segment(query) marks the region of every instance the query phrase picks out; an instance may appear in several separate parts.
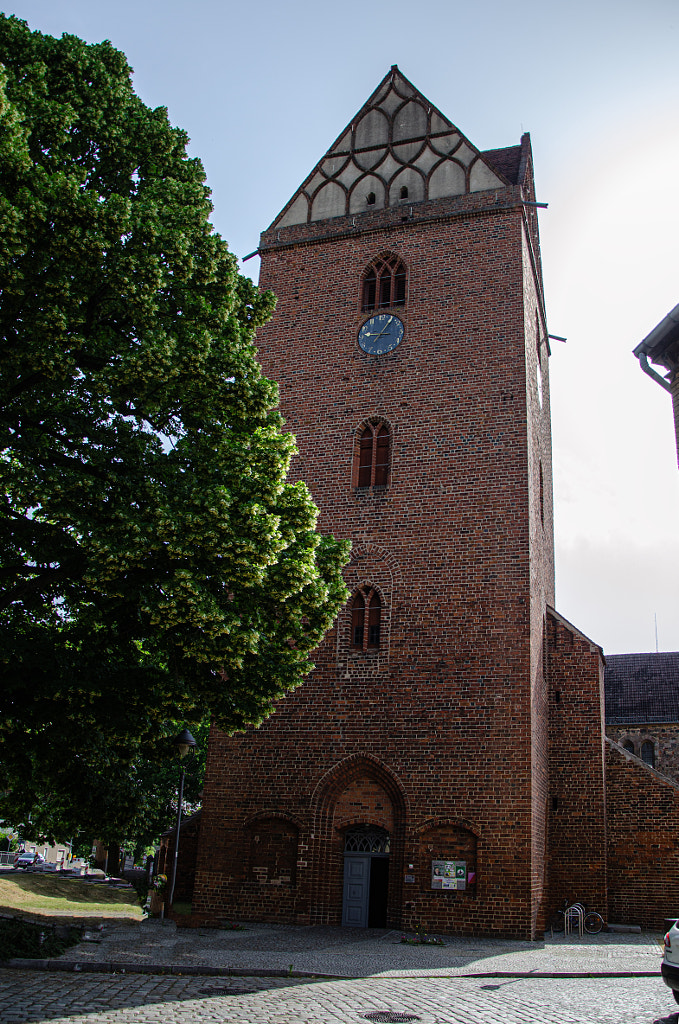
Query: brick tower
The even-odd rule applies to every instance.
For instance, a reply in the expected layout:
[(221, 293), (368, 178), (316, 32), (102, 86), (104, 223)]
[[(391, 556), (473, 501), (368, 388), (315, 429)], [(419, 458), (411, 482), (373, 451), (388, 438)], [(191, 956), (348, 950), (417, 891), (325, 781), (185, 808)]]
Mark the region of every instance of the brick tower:
[(263, 371), (280, 384), (281, 410), (300, 447), (292, 477), (306, 481), (321, 511), (319, 529), (354, 542), (345, 580), (352, 595), (315, 657), (316, 669), (261, 727), (230, 738), (214, 730), (209, 758), (193, 910), (199, 915), (307, 923), (413, 926), (448, 932), (533, 936), (541, 929), (546, 899), (550, 745), (545, 660), (548, 606), (553, 604), (553, 520), (547, 336), (530, 142), (525, 134), (518, 146), (481, 152), (394, 67), (261, 238), (261, 285), (279, 296), (275, 316), (258, 337)]

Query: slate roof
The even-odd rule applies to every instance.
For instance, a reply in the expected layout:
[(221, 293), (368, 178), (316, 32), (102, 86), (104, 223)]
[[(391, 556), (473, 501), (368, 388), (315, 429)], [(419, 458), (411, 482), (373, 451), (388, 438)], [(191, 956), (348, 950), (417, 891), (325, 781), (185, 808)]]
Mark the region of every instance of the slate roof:
[(611, 725), (679, 722), (679, 652), (612, 655), (606, 656), (605, 679), (605, 711), (606, 723)]

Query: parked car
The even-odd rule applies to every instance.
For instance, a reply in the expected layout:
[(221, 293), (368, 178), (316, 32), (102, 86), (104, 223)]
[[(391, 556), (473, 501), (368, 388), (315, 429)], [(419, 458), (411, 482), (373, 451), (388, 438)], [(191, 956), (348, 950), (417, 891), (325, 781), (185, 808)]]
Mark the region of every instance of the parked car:
[(27, 869), (27, 868), (35, 865), (44, 863), (45, 859), (40, 853), (33, 851), (23, 851), (15, 860), (14, 864), (15, 868), (20, 868)]
[(665, 982), (672, 990), (675, 1001), (679, 1004), (679, 930), (678, 923), (676, 920), (664, 937), (664, 954), (661, 969), (662, 977)]

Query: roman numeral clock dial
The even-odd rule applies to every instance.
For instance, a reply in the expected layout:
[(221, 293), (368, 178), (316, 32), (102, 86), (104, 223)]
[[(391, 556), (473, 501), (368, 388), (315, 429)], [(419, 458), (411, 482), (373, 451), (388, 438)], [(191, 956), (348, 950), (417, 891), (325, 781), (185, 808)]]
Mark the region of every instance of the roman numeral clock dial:
[(396, 348), (403, 338), (404, 332), (404, 325), (398, 317), (388, 314), (378, 314), (367, 320), (362, 326), (358, 335), (358, 343), (360, 348), (368, 354), (379, 355), (389, 352)]

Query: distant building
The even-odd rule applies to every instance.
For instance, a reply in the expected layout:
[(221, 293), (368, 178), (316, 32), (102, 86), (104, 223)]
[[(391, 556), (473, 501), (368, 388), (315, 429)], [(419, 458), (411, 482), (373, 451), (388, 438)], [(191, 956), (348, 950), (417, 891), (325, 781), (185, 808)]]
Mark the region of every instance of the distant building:
[[(679, 460), (679, 305), (677, 305), (650, 333), (634, 350), (634, 354), (638, 359), (643, 370), (672, 395), (678, 458)], [(665, 369), (667, 373), (663, 376), (649, 365), (649, 360)]]
[(679, 652), (612, 655), (606, 658), (605, 681), (606, 735), (664, 775), (679, 783)]

